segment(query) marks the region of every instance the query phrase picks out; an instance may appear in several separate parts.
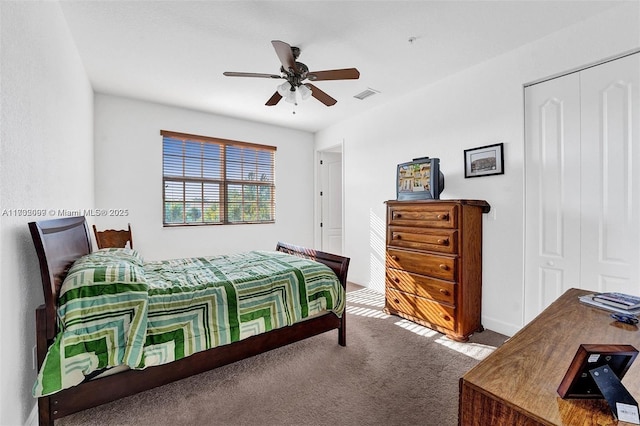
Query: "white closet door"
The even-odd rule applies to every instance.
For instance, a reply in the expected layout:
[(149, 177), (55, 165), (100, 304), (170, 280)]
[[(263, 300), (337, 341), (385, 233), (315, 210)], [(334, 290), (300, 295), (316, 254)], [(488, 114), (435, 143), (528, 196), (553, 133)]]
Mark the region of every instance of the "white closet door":
[(525, 323), (533, 318), (568, 288), (579, 286), (580, 260), (580, 85), (578, 73), (565, 76), (529, 87), (525, 89), (526, 184), (525, 241)]
[(525, 171), (525, 298), (524, 303), (525, 323), (532, 319), (568, 288), (573, 287), (596, 291), (619, 291), (640, 295), (640, 158), (640, 53), (623, 58), (529, 87), (525, 89)]
[(581, 233), (583, 237), (581, 279), (582, 287), (598, 291), (618, 291), (640, 295), (640, 107), (640, 53), (581, 71), (582, 152)]

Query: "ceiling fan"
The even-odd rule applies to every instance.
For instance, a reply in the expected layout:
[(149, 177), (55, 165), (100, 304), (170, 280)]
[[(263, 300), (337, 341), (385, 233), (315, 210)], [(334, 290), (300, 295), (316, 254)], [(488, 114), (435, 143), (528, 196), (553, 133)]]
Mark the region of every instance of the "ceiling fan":
[(285, 83), (279, 85), (277, 90), (266, 103), (267, 106), (274, 106), (284, 97), (287, 102), (296, 103), (296, 91), (303, 100), (311, 96), (328, 106), (334, 105), (338, 101), (311, 83), (305, 81), (341, 80), (350, 79), (358, 79), (360, 74), (356, 68), (352, 68), (317, 71), (310, 71), (306, 65), (296, 61), (300, 53), (300, 49), (278, 40), (272, 40), (272, 44), (282, 65), (280, 69), (281, 74), (276, 74), (237, 72), (224, 72), (224, 76), (241, 77), (250, 77), (280, 79), (286, 79)]

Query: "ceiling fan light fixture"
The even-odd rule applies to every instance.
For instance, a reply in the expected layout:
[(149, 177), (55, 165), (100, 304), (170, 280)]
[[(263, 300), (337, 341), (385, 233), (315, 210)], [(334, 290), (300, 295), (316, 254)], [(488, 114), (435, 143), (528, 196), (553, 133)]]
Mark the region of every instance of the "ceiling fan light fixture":
[(307, 99), (311, 96), (312, 92), (308, 87), (303, 84), (298, 87), (298, 91), (302, 100), (306, 100)]
[(289, 93), (291, 93), (292, 86), (291, 85), (289, 82), (284, 82), (284, 83), (280, 85), (277, 87), (277, 91), (281, 96), (286, 97), (287, 97)]
[(296, 98), (296, 91), (294, 90), (289, 90), (284, 97), (284, 98), (286, 102), (295, 104), (297, 103)]

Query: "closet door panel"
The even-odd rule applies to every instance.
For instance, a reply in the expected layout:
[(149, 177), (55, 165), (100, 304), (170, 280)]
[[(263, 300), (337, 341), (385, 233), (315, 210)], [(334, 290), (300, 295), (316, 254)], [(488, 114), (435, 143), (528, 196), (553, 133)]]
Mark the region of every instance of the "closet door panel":
[(640, 163), (640, 53), (581, 71), (582, 151), (581, 155), (582, 169), (581, 210), (582, 214), (581, 233), (583, 241), (581, 277), (582, 287), (599, 291), (617, 291), (640, 294), (640, 175), (638, 170)]
[(525, 268), (525, 322), (530, 321), (568, 288), (579, 287), (580, 257), (580, 83), (578, 73), (565, 76), (525, 88), (526, 185)]

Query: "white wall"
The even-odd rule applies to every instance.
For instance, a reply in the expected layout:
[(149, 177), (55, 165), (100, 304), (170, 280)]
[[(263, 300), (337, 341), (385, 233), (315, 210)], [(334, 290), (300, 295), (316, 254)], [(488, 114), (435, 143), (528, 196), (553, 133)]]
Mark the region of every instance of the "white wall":
[(0, 389), (0, 425), (25, 425), (36, 402), (31, 393), (36, 371), (32, 369), (32, 348), (35, 344), (35, 308), (44, 301), (37, 258), (26, 223), (43, 217), (15, 215), (17, 209), (78, 209), (93, 206), (93, 93), (57, 2), (4, 2), (0, 3), (0, 86), (2, 91), (0, 110), (0, 136), (1, 140), (0, 173), (1, 190), (0, 197), (0, 238), (1, 250), (0, 271), (2, 294), (0, 301), (0, 358), (2, 385)]
[[(0, 209), (48, 209), (129, 208), (128, 218), (95, 218), (100, 227), (133, 224), (136, 245), (148, 259), (273, 247), (278, 239), (309, 246), (313, 245), (313, 136), (307, 133), (99, 94), (95, 100), (95, 135), (93, 93), (57, 2), (0, 1)], [(420, 155), (440, 156), (448, 183), (443, 198), (483, 198), (491, 203), (496, 218), (485, 217), (483, 319), (485, 327), (510, 334), (522, 326), (523, 186), (523, 133), (522, 84), (640, 46), (638, 3), (621, 5), (618, 9), (442, 81), (396, 103), (320, 132), (316, 137), (317, 149), (324, 149), (344, 140), (345, 183), (345, 254), (351, 256), (350, 281), (383, 289), (384, 201), (395, 197), (395, 164)], [(277, 224), (225, 226), (163, 229), (161, 225), (161, 129), (237, 139), (277, 146)], [(41, 281), (27, 223), (37, 217), (0, 215), (0, 277), (3, 296), (0, 300), (0, 358), (2, 385), (0, 392), (0, 425), (25, 424), (35, 402), (30, 393), (35, 376), (30, 352), (35, 343), (34, 310), (42, 301)], [(462, 168), (463, 149), (504, 141), (506, 158), (506, 175), (464, 180)], [(94, 136), (95, 140), (95, 187), (94, 182)]]
[[(274, 249), (278, 240), (309, 247), (313, 246), (313, 214), (314, 180), (313, 167), (314, 145), (311, 133), (156, 104), (101, 94), (95, 94), (95, 159), (96, 207), (107, 209), (128, 209), (129, 217), (102, 217), (94, 218), (98, 229), (126, 227), (127, 222), (131, 222), (135, 247), (148, 260), (227, 253), (256, 249)], [(162, 184), (162, 140), (160, 129), (276, 146), (276, 224), (163, 227)]]
[[(344, 139), (345, 241), (345, 255), (351, 257), (349, 280), (382, 291), (384, 287), (385, 200), (395, 199), (395, 173), (397, 164), (421, 156), (439, 157), (446, 182), (442, 198), (485, 199), (491, 204), (492, 212), (484, 217), (483, 266), (483, 326), (510, 336), (523, 326), (524, 183), (523, 176), (524, 152), (523, 85), (530, 82), (640, 47), (640, 2), (628, 2), (601, 15), (445, 79), (398, 101), (322, 131), (316, 135), (316, 149), (322, 150)], [(464, 179), (463, 150), (499, 142), (504, 142), (505, 175)]]

